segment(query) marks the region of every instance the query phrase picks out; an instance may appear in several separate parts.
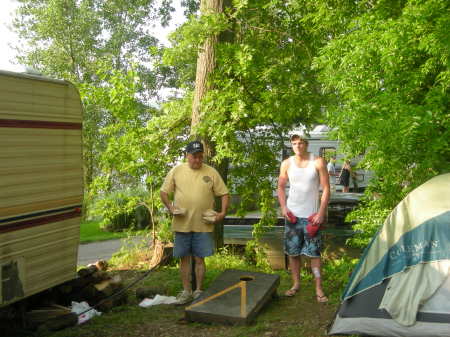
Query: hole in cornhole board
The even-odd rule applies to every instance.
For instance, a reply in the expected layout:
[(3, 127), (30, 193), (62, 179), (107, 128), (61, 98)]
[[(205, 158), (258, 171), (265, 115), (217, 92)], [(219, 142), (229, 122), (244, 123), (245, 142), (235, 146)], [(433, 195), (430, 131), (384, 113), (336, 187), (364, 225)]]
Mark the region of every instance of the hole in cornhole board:
[(275, 295), (280, 279), (278, 275), (230, 269), (220, 274), (212, 283), (209, 288), (205, 290), (200, 298), (185, 308), (185, 316), (188, 321), (195, 321), (207, 323), (220, 323), (224, 324), (241, 325), (250, 323), (257, 315), (264, 305)]

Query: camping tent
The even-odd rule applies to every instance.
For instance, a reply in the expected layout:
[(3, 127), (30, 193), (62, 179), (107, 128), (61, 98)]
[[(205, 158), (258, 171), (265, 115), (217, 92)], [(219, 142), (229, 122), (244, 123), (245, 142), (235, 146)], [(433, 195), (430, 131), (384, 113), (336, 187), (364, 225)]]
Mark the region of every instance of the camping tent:
[(329, 331), (329, 335), (342, 334), (357, 334), (375, 336), (445, 336), (450, 337), (450, 173), (435, 177), (412, 191), (405, 199), (401, 201), (387, 218), (379, 232), (375, 235), (363, 254), (349, 281), (342, 297), (342, 302)]

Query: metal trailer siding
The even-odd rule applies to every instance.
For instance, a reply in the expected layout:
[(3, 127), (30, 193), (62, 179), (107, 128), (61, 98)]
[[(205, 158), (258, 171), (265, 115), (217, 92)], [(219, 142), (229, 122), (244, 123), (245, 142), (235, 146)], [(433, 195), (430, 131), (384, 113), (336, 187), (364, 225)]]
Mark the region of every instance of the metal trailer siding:
[(79, 237), (80, 210), (83, 194), (82, 139), (82, 108), (79, 95), (75, 87), (68, 82), (49, 79), (38, 76), (0, 71), (0, 282), (0, 307), (4, 306), (74, 278), (76, 273)]

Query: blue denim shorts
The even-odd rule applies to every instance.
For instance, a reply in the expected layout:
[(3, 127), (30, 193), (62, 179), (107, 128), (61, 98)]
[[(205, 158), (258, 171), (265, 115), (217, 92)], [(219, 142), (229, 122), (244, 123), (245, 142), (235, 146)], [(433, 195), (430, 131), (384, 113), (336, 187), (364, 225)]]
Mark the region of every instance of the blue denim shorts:
[(213, 242), (212, 233), (208, 232), (175, 232), (175, 240), (174, 245), (173, 256), (178, 258), (186, 256), (205, 257), (213, 255)]
[(320, 232), (319, 230), (314, 237), (310, 237), (306, 230), (306, 226), (309, 221), (305, 218), (297, 218), (297, 223), (293, 224), (286, 220), (285, 221), (284, 246), (285, 253), (289, 256), (298, 256), (303, 255), (314, 258), (320, 257), (321, 253), (322, 241)]

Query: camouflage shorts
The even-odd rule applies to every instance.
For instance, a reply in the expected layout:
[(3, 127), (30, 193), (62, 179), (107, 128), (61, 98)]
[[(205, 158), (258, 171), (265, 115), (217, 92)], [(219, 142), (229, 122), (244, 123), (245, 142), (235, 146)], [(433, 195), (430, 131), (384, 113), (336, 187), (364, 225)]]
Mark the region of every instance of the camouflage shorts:
[(306, 230), (306, 226), (308, 222), (306, 218), (297, 218), (297, 223), (293, 224), (286, 220), (285, 221), (284, 246), (285, 254), (292, 256), (298, 256), (303, 255), (314, 258), (320, 257), (321, 253), (322, 242), (320, 230), (314, 237), (310, 237)]

